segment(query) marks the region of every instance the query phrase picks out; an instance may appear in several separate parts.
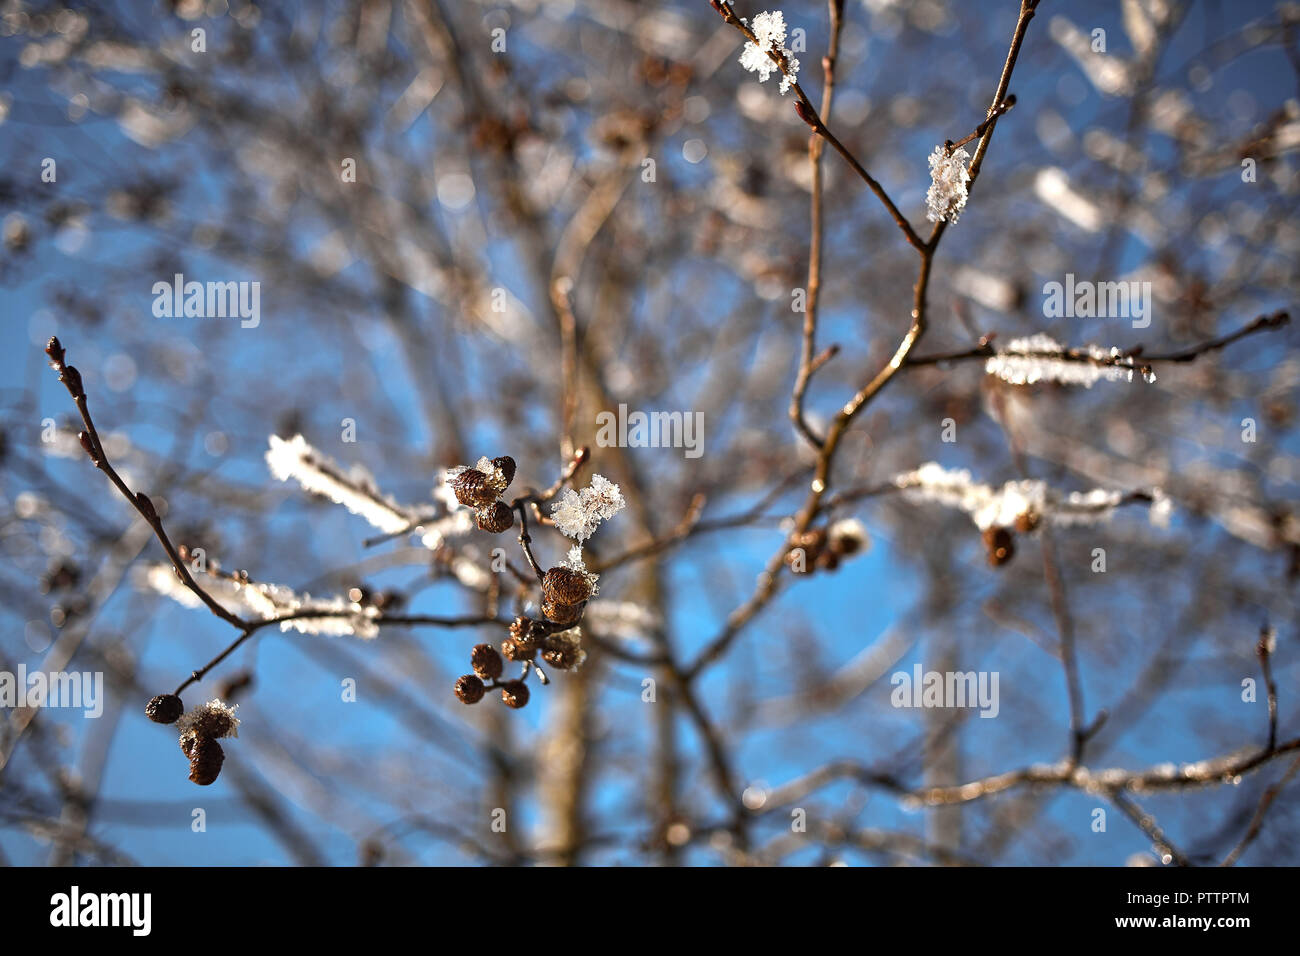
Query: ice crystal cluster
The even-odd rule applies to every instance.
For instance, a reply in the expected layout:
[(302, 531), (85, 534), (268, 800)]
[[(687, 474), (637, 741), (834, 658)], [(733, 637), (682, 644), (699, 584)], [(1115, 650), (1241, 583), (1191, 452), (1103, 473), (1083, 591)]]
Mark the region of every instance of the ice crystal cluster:
[[(970, 472), (964, 469), (946, 469), (933, 461), (913, 471), (895, 476), (894, 484), (916, 500), (931, 502), (966, 512), (980, 530), (1013, 526), (1020, 519), (1046, 520), (1058, 525), (1091, 524), (1108, 520), (1124, 498), (1119, 492), (1102, 489), (1064, 493), (1038, 480), (1008, 481), (999, 488), (973, 481)], [(1151, 517), (1153, 524), (1166, 524), (1172, 507), (1167, 497), (1158, 490), (1152, 494)]]
[(237, 737), (240, 721), (235, 715), (235, 707), (227, 704), (217, 698), (194, 708), (179, 718), (175, 724), (181, 738), (192, 731), (214, 738)]
[(777, 64), (769, 54), (769, 50), (784, 56), (788, 71), (782, 75), (780, 91), (783, 95), (790, 89), (799, 69), (799, 61), (793, 57), (791, 50), (785, 48), (786, 28), (783, 12), (762, 12), (754, 17), (751, 28), (758, 43), (746, 43), (739, 61), (744, 69), (757, 73), (760, 82), (765, 82), (774, 70), (780, 70)]
[(552, 517), (556, 527), (563, 534), (581, 543), (591, 536), (602, 521), (611, 518), (625, 506), (625, 501), (618, 486), (599, 475), (593, 475), (590, 485), (579, 492), (568, 488), (552, 506)]
[[(1133, 360), (1117, 348), (1105, 349), (1094, 344), (1072, 352), (1051, 337), (1041, 333), (1028, 337), (1011, 340), (1006, 347), (986, 361), (986, 372), (1014, 385), (1030, 385), (1039, 382), (1053, 382), (1066, 385), (1081, 385), (1089, 388), (1098, 381), (1131, 381), (1136, 368)], [(1143, 373), (1145, 381), (1154, 382), (1155, 374), (1145, 369)]]
[(944, 145), (935, 148), (929, 158), (929, 163), (932, 181), (926, 195), (927, 219), (932, 222), (956, 222), (967, 202), (970, 177), (968, 167), (971, 157), (964, 148), (958, 148), (949, 153)]
[(858, 518), (845, 518), (833, 522), (827, 529), (827, 539), (833, 549), (852, 554), (866, 549), (870, 540), (865, 527)]

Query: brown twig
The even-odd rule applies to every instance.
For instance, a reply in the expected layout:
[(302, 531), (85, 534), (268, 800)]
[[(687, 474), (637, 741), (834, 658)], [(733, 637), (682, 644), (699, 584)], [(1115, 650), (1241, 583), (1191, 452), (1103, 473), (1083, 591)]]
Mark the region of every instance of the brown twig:
[(519, 502), (515, 506), (520, 518), (521, 528), (518, 540), (528, 563), (540, 584), (543, 578), (544, 574), (532, 552), (531, 545), (531, 537), (528, 531), (526, 507), (524, 502)]
[[(811, 210), (810, 243), (807, 288), (799, 365), (789, 408), (789, 417), (799, 433), (815, 448), (820, 447), (822, 439), (814, 433), (804, 414), (804, 398), (813, 374), (836, 352), (835, 346), (814, 357), (818, 306), (820, 297), (823, 233), (823, 192), (822, 157), (825, 139), (814, 131), (809, 138), (809, 157), (811, 173)], [(834, 88), (835, 70), (842, 24), (843, 0), (828, 0), (830, 25), (827, 55), (822, 59), (824, 82), (820, 114), (827, 117), (831, 115)]]
[(1253, 750), (1226, 755), (1176, 767), (1166, 765), (1138, 770), (1073, 766), (1067, 761), (1012, 770), (954, 785), (912, 788), (893, 774), (847, 761), (830, 763), (771, 791), (768, 803), (773, 806), (789, 805), (838, 780), (850, 779), (923, 807), (937, 807), (969, 803), (1026, 786), (1055, 786), (1105, 794), (1123, 791), (1137, 793), (1181, 790), (1228, 783), (1263, 766), (1282, 755), (1300, 751), (1300, 737), (1278, 745), (1274, 750)]
[(1267, 788), (1262, 795), (1245, 834), (1221, 862), (1220, 866), (1233, 866), (1261, 831), (1266, 813), (1287, 783), (1300, 771), (1300, 756), (1298, 756), (1279, 780)]
[[(1055, 360), (1097, 365), (1105, 367), (1118, 366), (1127, 367), (1139, 361), (1143, 365), (1162, 363), (1188, 363), (1210, 352), (1218, 350), (1256, 333), (1280, 329), (1289, 323), (1290, 317), (1286, 310), (1260, 316), (1231, 333), (1172, 352), (1150, 354), (1142, 345), (1107, 356), (1096, 356), (1087, 350), (1071, 348), (1052, 353), (1041, 353), (1043, 357)], [(908, 358), (905, 368), (911, 368), (992, 357), (1000, 353), (994, 345), (995, 335), (987, 334), (972, 348)]]
[[(730, 615), (720, 633), (711, 640), (684, 672), (692, 679), (711, 663), (721, 658), (744, 627), (772, 600), (780, 588), (781, 572), (791, 542), (805, 532), (821, 510), (823, 498), (829, 489), (834, 456), (846, 431), (860, 413), (902, 368), (927, 328), (927, 295), (935, 253), (947, 223), (937, 223), (928, 242), (922, 243), (880, 188), (826, 130), (827, 140), (846, 156), (891, 211), (910, 242), (919, 251), (920, 261), (914, 292), (910, 326), (889, 360), (844, 404), (832, 420), (821, 443), (808, 496), (786, 541), (767, 563), (750, 598)], [(996, 110), (1006, 99), (1009, 82), (1029, 24), (1039, 0), (1023, 0), (999, 84), (988, 112), (992, 121), (985, 130), (970, 169), (968, 188), (974, 183), (996, 126)], [(820, 132), (826, 129), (797, 84), (793, 85), (810, 117), (804, 118)], [(753, 40), (753, 33), (739, 21), (725, 4), (714, 5), (725, 18)], [(768, 51), (780, 66), (785, 58)]]
[(1190, 866), (1187, 856), (1176, 848), (1164, 833), (1153, 816), (1145, 810), (1122, 791), (1116, 791), (1109, 795), (1111, 802), (1123, 812), (1140, 829), (1150, 838), (1156, 850), (1164, 857), (1168, 857), (1167, 861), (1162, 858), (1162, 862), (1172, 862), (1181, 867)]
[(152, 501), (145, 493), (132, 491), (109, 462), (88, 409), (88, 402), (80, 374), (76, 368), (65, 363), (66, 353), (56, 336), (47, 342), (46, 351), (52, 366), (71, 395), (86, 428), (78, 436), (93, 464), (108, 477), (111, 482), (145, 520), (154, 532), (171, 562), (175, 574), (215, 615), (235, 627), (242, 629), (248, 627), (247, 622), (232, 614), (223, 607), (195, 581), (170, 540)]
[(1266, 626), (1261, 629), (1256, 649), (1265, 683), (1267, 696), (1269, 730), (1268, 735), (1268, 748), (1271, 752), (1276, 746), (1278, 714), (1278, 701), (1277, 686), (1272, 672), (1271, 659), (1273, 648), (1274, 632)]
[[(878, 181), (874, 179), (855, 157), (826, 126), (821, 116), (797, 81), (785, 56), (778, 51), (769, 48), (764, 50), (790, 82), (792, 89), (798, 98), (796, 108), (801, 118), (821, 136), (841, 155), (884, 205), (911, 245), (919, 251), (923, 249), (924, 243)], [(717, 0), (711, 4), (727, 23), (737, 29), (751, 43), (758, 45), (757, 39), (751, 28), (737, 17), (727, 4)]]

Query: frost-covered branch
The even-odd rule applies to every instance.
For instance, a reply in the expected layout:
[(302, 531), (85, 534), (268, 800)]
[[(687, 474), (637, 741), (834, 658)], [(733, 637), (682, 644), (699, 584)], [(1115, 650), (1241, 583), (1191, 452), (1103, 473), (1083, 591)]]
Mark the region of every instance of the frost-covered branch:
[(358, 464), (346, 472), (336, 463), (307, 443), (300, 433), (287, 441), (272, 434), (269, 439), (270, 447), (265, 456), (271, 474), (279, 481), (295, 480), (305, 491), (326, 497), (366, 520), (375, 527), (388, 534), (398, 534), (412, 527), (418, 519), (414, 511), (400, 506), (393, 498), (380, 493), (371, 474)]
[[(1044, 336), (1013, 340), (1005, 350), (999, 349), (992, 334), (985, 335), (976, 346), (967, 349), (909, 357), (904, 364), (907, 369), (972, 360), (986, 359), (986, 370), (995, 374), (1004, 367), (1013, 368), (1015, 362), (1050, 361), (1058, 364), (1077, 363), (1093, 366), (1105, 366), (1120, 370), (1120, 377), (1130, 379), (1133, 371), (1145, 371), (1154, 365), (1164, 363), (1188, 363), (1259, 332), (1281, 329), (1290, 322), (1290, 317), (1286, 310), (1260, 316), (1230, 333), (1176, 351), (1151, 353), (1142, 346), (1124, 350), (1088, 346), (1081, 348), (1065, 348)], [(1033, 350), (1035, 340), (1051, 344), (1048, 354), (1034, 355), (1025, 353)], [(1094, 373), (1068, 373), (1089, 376)], [(1107, 377), (1104, 372), (1096, 377)]]
[(1166, 526), (1173, 506), (1160, 489), (1124, 493), (1112, 490), (1094, 489), (1084, 492), (1062, 492), (1039, 480), (1015, 480), (996, 487), (974, 481), (966, 469), (946, 469), (933, 461), (894, 478), (893, 484), (915, 500), (935, 503), (967, 513), (981, 532), (997, 527), (1031, 531), (1042, 521), (1065, 526), (1106, 522), (1121, 505), (1139, 502), (1149, 504), (1152, 524)]
[(985, 369), (987, 373), (1014, 385), (1031, 385), (1042, 381), (1090, 387), (1098, 381), (1131, 381), (1136, 370), (1140, 371), (1144, 382), (1155, 383), (1156, 375), (1148, 364), (1139, 364), (1133, 356), (1117, 348), (1106, 349), (1093, 345), (1073, 349), (1067, 348), (1047, 335), (1039, 333), (1029, 337), (1011, 340), (1006, 346), (987, 359)]
[[(280, 631), (294, 630), (300, 633), (348, 636), (370, 639), (377, 637), (380, 610), (372, 605), (363, 605), (343, 596), (320, 598), (298, 593), (287, 587), (250, 580), (246, 574), (225, 574), (214, 570), (206, 574), (207, 591), (224, 606), (255, 614), (261, 626), (279, 622)], [(155, 564), (142, 569), (141, 582), (144, 586), (187, 607), (197, 607), (199, 603), (190, 590), (181, 586), (167, 566)]]

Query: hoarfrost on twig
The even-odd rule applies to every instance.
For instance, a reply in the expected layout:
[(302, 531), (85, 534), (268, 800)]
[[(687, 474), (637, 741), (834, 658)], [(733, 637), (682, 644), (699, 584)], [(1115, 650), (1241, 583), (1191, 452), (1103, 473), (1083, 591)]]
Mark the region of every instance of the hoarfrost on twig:
[[(231, 577), (209, 573), (204, 582), (204, 589), (220, 604), (234, 614), (247, 609), (265, 620), (296, 614), (320, 612), (321, 616), (305, 616), (279, 622), (281, 631), (293, 630), (306, 634), (338, 635), (372, 639), (378, 636), (378, 608), (360, 606), (342, 596), (315, 599), (309, 594), (299, 594), (284, 586), (251, 581), (244, 582)], [(156, 564), (146, 567), (140, 584), (191, 608), (201, 606), (198, 597), (178, 579), (169, 564)]]
[(957, 221), (967, 201), (970, 176), (968, 167), (971, 157), (964, 148), (954, 149), (950, 155), (944, 145), (936, 146), (929, 159), (932, 182), (927, 192), (927, 219), (932, 222)]
[(273, 476), (280, 481), (295, 480), (307, 491), (323, 495), (365, 519), (378, 529), (390, 534), (400, 533), (412, 525), (414, 516), (390, 498), (379, 493), (370, 474), (358, 466), (347, 472), (307, 443), (301, 434), (287, 441), (272, 434), (269, 439), (270, 448), (264, 457)]
[[(1043, 381), (1090, 387), (1098, 381), (1131, 381), (1138, 366), (1134, 359), (1117, 348), (1106, 349), (1092, 344), (1080, 349), (1069, 349), (1049, 336), (1040, 333), (1028, 337), (1011, 340), (1006, 347), (986, 360), (985, 371), (1011, 384), (1028, 385)], [(1144, 380), (1154, 383), (1155, 375), (1148, 369), (1142, 368)]]
[(758, 43), (745, 44), (739, 62), (745, 70), (757, 73), (760, 82), (765, 82), (778, 66), (769, 54), (769, 50), (783, 56), (789, 73), (783, 73), (779, 92), (784, 94), (790, 89), (799, 69), (799, 62), (784, 45), (786, 37), (786, 25), (782, 11), (760, 13), (755, 16), (751, 28)]
[[(933, 461), (913, 471), (895, 476), (894, 484), (916, 500), (932, 502), (967, 512), (980, 530), (998, 527), (1010, 527), (1022, 516), (1045, 520), (1058, 525), (1092, 524), (1108, 520), (1118, 506), (1124, 503), (1125, 495), (1117, 491), (1102, 489), (1064, 493), (1038, 480), (1009, 481), (999, 488), (973, 481), (970, 472), (964, 469), (946, 469)], [(1167, 497), (1158, 489), (1150, 494), (1152, 522), (1156, 524), (1167, 520), (1172, 507)]]

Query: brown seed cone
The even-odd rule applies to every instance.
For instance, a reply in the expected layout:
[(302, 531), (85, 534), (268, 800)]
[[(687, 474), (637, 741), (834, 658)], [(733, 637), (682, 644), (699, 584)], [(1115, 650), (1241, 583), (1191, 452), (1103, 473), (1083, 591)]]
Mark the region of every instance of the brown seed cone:
[(527, 685), (522, 680), (511, 680), (501, 685), (501, 693), (502, 701), (508, 706), (515, 709), (523, 708), (528, 703), (530, 695)]
[(509, 629), (511, 638), (522, 645), (536, 647), (545, 636), (545, 625), (524, 616), (518, 616), (512, 622)]
[(795, 546), (785, 554), (784, 562), (797, 573), (801, 570), (805, 573), (815, 565), (822, 552), (815, 550), (809, 550), (801, 546)]
[(576, 605), (588, 599), (592, 592), (592, 586), (588, 577), (581, 572), (571, 568), (559, 566), (549, 569), (544, 575), (541, 586), (544, 600), (558, 604)]
[(458, 501), (464, 505), (477, 508), (486, 506), (495, 501), (497, 496), (490, 486), (487, 475), (476, 469), (468, 469), (454, 476), (449, 483)]
[(828, 571), (833, 571), (838, 568), (840, 561), (839, 555), (835, 552), (831, 550), (825, 550), (818, 554), (815, 562), (815, 566), (820, 569)]
[(145, 713), (151, 721), (163, 724), (172, 724), (184, 713), (184, 706), (182, 700), (177, 695), (165, 694), (153, 697), (146, 706)]
[(197, 739), (197, 735), (192, 729), (184, 734), (179, 739), (179, 744), (183, 752), (188, 759), (191, 756), (193, 747)]
[(502, 651), (509, 661), (524, 661), (533, 660), (545, 634), (545, 625), (523, 616), (519, 616), (510, 624), (510, 636), (502, 645)]
[(503, 662), (501, 657), (492, 645), (484, 643), (474, 646), (471, 653), (471, 665), (476, 675), (483, 680), (494, 680), (500, 676), (503, 670)]
[(468, 705), (477, 703), (484, 696), (485, 690), (483, 682), (476, 675), (468, 674), (458, 678), (454, 686), (456, 696), (462, 702)]
[(1041, 520), (1038, 513), (1031, 511), (1026, 511), (1016, 517), (1014, 524), (1016, 530), (1022, 533), (1028, 533), (1034, 531), (1038, 526)]
[(480, 530), (491, 533), (501, 533), (513, 526), (514, 511), (502, 501), (496, 501), (479, 509), (476, 513), (476, 523)]
[(550, 601), (544, 601), (541, 608), (543, 614), (546, 619), (556, 624), (564, 626), (575, 624), (581, 617), (585, 604), (567, 604)]
[(574, 645), (567, 643), (556, 643), (555, 645), (549, 646), (542, 653), (543, 660), (554, 667), (561, 670), (568, 670), (576, 665), (578, 658), (578, 650)]
[(852, 556), (860, 551), (864, 544), (864, 539), (854, 534), (837, 534), (828, 538), (828, 546), (833, 553), (840, 557)]
[(988, 561), (991, 566), (998, 567), (1005, 565), (1013, 558), (1015, 551), (1013, 535), (1005, 528), (999, 526), (985, 530), (982, 537), (988, 552)]
[(190, 770), (189, 779), (198, 785), (210, 785), (216, 780), (224, 761), (224, 752), (217, 740), (203, 736), (196, 736), (190, 752)]
[(797, 535), (791, 540), (792, 547), (799, 547), (809, 551), (819, 551), (826, 541), (827, 533), (825, 528), (816, 528)]
[(500, 470), (505, 483), (505, 487), (508, 487), (513, 480), (516, 473), (516, 462), (511, 456), (503, 456), (492, 459), (492, 463)]
[(528, 644), (520, 642), (513, 638), (509, 638), (502, 642), (501, 650), (506, 659), (513, 662), (530, 661), (534, 659), (538, 648), (536, 644)]
[(193, 724), (192, 731), (201, 737), (210, 737), (214, 739), (229, 735), (233, 726), (230, 715), (221, 710), (205, 708), (198, 715)]

